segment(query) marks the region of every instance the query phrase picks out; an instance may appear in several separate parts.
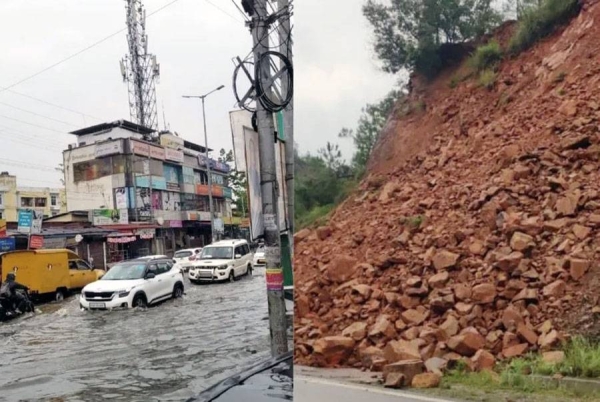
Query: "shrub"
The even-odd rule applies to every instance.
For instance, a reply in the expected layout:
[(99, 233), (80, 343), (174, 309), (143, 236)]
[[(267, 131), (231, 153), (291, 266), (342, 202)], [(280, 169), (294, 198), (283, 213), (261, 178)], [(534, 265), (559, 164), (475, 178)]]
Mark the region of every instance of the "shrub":
[(479, 85), (489, 90), (493, 89), (494, 86), (496, 81), (496, 73), (492, 70), (486, 70), (482, 71), (479, 77)]
[(567, 22), (579, 12), (580, 5), (578, 0), (544, 0), (540, 6), (526, 10), (520, 20), (518, 28), (510, 42), (509, 46), (511, 53), (515, 54), (525, 50), (533, 45), (537, 41), (550, 34), (559, 26)]
[(481, 71), (489, 69), (494, 69), (501, 60), (502, 58), (502, 49), (497, 41), (492, 41), (487, 44), (479, 47), (478, 47), (474, 53), (469, 60), (469, 64), (474, 70)]

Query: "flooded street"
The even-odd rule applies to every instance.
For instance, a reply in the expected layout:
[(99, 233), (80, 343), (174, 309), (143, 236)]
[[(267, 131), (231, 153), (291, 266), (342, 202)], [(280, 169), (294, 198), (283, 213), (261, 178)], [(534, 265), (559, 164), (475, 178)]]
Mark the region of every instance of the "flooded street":
[(252, 277), (243, 278), (234, 283), (194, 285), (186, 281), (186, 294), (183, 299), (171, 300), (150, 309), (107, 312), (84, 312), (79, 310), (78, 297), (73, 297), (60, 304), (40, 306), (43, 313), (15, 323), (0, 324), (0, 400), (7, 401), (63, 399), (70, 401), (109, 399), (123, 401), (180, 401), (194, 395), (218, 381), (261, 359), (270, 356), (267, 301), (264, 269), (257, 269)]

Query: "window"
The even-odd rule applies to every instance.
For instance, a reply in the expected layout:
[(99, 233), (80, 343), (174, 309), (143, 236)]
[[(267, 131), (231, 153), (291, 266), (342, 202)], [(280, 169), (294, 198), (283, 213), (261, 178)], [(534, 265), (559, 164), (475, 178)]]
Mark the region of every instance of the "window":
[(55, 194), (51, 194), (50, 199), (51, 201), (50, 202), (51, 206), (57, 206), (57, 195)]
[(47, 199), (46, 198), (36, 197), (35, 200), (35, 207), (46, 207), (47, 203)]
[(247, 244), (243, 246), (244, 250), (244, 255), (246, 255), (250, 253), (249, 244), (248, 246)]
[(243, 256), (247, 254), (243, 245), (235, 248), (235, 255), (239, 255)]
[(1, 193), (0, 194), (0, 205), (3, 205), (3, 195), (5, 194)]
[(112, 166), (111, 157), (106, 157), (84, 162), (77, 163), (73, 165), (74, 177), (75, 182), (92, 180), (97, 179), (101, 177), (107, 176), (112, 174)]
[(169, 272), (170, 268), (167, 262), (161, 262), (156, 265), (158, 266), (157, 275), (163, 274)]
[(77, 269), (80, 270), (89, 270), (91, 269), (89, 265), (84, 261), (82, 260), (78, 260), (77, 263)]
[(156, 264), (151, 264), (148, 269), (148, 273), (153, 273), (154, 275), (158, 275), (158, 268)]
[(0, 211), (0, 219), (1, 219), (5, 218), (3, 216), (3, 211)]
[(31, 197), (22, 197), (21, 200), (21, 207), (33, 207), (34, 205), (34, 199)]

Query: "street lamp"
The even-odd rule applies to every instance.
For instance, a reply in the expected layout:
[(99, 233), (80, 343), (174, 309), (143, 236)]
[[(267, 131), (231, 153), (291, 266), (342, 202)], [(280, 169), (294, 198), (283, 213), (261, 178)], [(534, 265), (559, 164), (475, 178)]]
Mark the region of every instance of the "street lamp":
[(213, 90), (203, 95), (198, 95), (191, 96), (187, 95), (182, 98), (198, 98), (202, 100), (202, 109), (204, 129), (205, 150), (206, 164), (208, 179), (209, 206), (211, 218), (211, 243), (213, 242), (215, 237), (214, 234), (214, 210), (212, 196), (212, 176), (210, 166), (209, 154), (208, 149), (207, 130), (206, 126), (205, 105), (205, 98), (211, 94), (224, 88), (224, 85), (220, 85), (220, 86)]

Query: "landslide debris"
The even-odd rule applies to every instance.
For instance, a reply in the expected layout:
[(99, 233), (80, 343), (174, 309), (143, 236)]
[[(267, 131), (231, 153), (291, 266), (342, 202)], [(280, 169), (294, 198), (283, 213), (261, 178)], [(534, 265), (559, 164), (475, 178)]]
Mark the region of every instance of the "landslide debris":
[(370, 174), (357, 191), (334, 212), (327, 227), (297, 233), (295, 256), (295, 363), (328, 367), (347, 366), (385, 372), (388, 386), (435, 384), (448, 365), (463, 359), (475, 370), (491, 369), (497, 361), (534, 351), (551, 352), (573, 332), (600, 331), (598, 314), (600, 277), (600, 51), (600, 3), (590, 0), (570, 26), (517, 58), (500, 64), (496, 87), (490, 92), (466, 81), (451, 90), (447, 84), (452, 71), (427, 86), (413, 86), (411, 97), (428, 105), (425, 111), (400, 117), (393, 113), (371, 162)]

